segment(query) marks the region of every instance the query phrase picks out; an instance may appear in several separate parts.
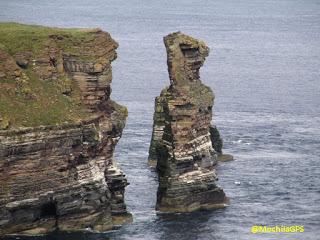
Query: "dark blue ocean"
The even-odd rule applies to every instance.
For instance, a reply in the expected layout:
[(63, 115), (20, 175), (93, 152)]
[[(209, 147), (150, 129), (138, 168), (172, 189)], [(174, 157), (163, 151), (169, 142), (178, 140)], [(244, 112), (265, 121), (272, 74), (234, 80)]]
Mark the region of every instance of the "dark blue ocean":
[[(103, 234), (74, 234), (54, 235), (29, 239), (80, 240), (126, 239), (141, 240), (194, 240), (315, 240), (320, 239), (320, 28), (320, 0), (132, 0), (25, 0), (0, 0), (0, 20), (63, 27), (99, 27), (111, 33), (112, 37), (119, 42), (118, 58), (113, 64), (113, 99), (129, 108), (129, 116), (125, 130), (116, 151), (116, 159), (130, 182), (126, 192), (126, 202), (135, 222), (116, 231)], [(223, 210), (175, 215), (157, 215), (154, 208), (156, 202), (157, 180), (156, 174), (148, 168), (147, 161), (149, 144), (151, 136), (154, 99), (169, 82), (166, 63), (166, 55), (162, 38), (169, 33), (178, 30), (205, 41), (211, 47), (211, 52), (201, 71), (202, 81), (214, 89), (216, 97), (214, 109), (214, 122), (219, 128), (224, 139), (224, 152), (234, 154), (235, 161), (222, 163), (218, 166), (219, 182), (231, 200), (231, 205)], [(305, 233), (279, 233), (251, 234), (252, 225), (304, 225)]]

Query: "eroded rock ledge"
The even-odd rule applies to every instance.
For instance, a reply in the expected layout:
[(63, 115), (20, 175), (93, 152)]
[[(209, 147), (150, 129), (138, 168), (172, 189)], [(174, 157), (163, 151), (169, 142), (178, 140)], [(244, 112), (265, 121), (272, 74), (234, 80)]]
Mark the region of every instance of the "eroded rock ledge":
[(170, 34), (164, 38), (167, 54), (167, 60), (170, 79), (170, 86), (164, 89), (156, 99), (155, 103), (154, 126), (149, 155), (149, 161), (151, 165), (156, 164), (159, 176), (159, 186), (157, 196), (157, 210), (165, 212), (188, 212), (200, 209), (208, 209), (224, 207), (228, 200), (221, 188), (216, 185), (217, 177), (214, 166), (217, 162), (217, 154), (212, 145), (210, 133), (214, 95), (210, 88), (200, 82), (199, 70), (209, 53), (209, 48), (202, 42), (179, 32)]
[[(74, 231), (91, 229), (98, 231), (109, 230), (131, 219), (131, 215), (127, 212), (124, 197), (125, 188), (128, 184), (124, 174), (118, 167), (113, 157), (114, 149), (122, 133), (127, 115), (126, 108), (117, 104), (110, 99), (111, 87), (111, 63), (116, 57), (116, 49), (118, 45), (109, 34), (98, 29), (83, 30), (52, 29), (35, 26), (17, 25), (19, 29), (23, 28), (28, 39), (28, 30), (32, 31), (33, 40), (37, 47), (28, 46), (22, 50), (14, 52), (2, 42), (1, 50), (0, 75), (1, 91), (5, 90), (1, 103), (0, 122), (6, 120), (8, 124), (3, 124), (0, 133), (0, 235), (11, 234), (35, 234), (46, 233), (56, 230)], [(51, 104), (54, 108), (61, 100), (65, 105), (78, 107), (72, 113), (64, 112), (66, 119), (58, 118), (56, 124), (28, 127), (23, 125), (36, 125), (26, 114), (26, 122), (21, 121), (19, 114), (13, 115), (6, 111), (6, 102), (11, 97), (24, 98), (22, 104), (36, 104), (43, 96), (29, 86), (41, 87), (44, 82), (52, 88), (48, 90), (49, 97), (56, 97)], [(43, 113), (47, 109), (39, 109), (39, 114)], [(27, 40), (19, 44), (30, 44)], [(57, 91), (64, 96), (55, 95)], [(41, 34), (37, 40), (37, 33)]]

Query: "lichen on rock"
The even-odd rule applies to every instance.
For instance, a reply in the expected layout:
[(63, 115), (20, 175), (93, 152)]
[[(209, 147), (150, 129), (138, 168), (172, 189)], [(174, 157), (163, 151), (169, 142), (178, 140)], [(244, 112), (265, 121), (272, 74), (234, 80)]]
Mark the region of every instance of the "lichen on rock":
[(209, 53), (209, 49), (204, 42), (178, 32), (163, 37), (167, 52), (167, 61), (170, 80), (170, 86), (164, 89), (155, 101), (155, 109), (153, 131), (149, 153), (149, 161), (150, 165), (156, 165), (159, 177), (159, 185), (157, 197), (157, 210), (167, 212), (187, 212), (202, 209), (207, 209), (225, 207), (228, 200), (222, 189), (216, 185), (217, 178), (214, 167), (217, 162), (217, 154), (212, 145), (210, 130), (212, 117), (212, 111), (214, 96), (212, 90), (201, 82), (199, 71)]
[(124, 191), (128, 183), (123, 173), (117, 165), (113, 156), (116, 145), (122, 134), (127, 115), (126, 108), (110, 100), (112, 74), (111, 63), (116, 57), (116, 49), (118, 45), (109, 34), (99, 29), (60, 29), (1, 22), (0, 27), (0, 189), (0, 235), (11, 234), (44, 234), (55, 230), (70, 231), (87, 230), (106, 231), (132, 218), (124, 202)]

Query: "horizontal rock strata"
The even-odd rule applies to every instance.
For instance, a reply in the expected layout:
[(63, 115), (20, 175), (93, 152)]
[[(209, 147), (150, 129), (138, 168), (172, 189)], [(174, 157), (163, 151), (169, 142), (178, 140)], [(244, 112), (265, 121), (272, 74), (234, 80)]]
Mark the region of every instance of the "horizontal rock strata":
[[(19, 80), (22, 75), (31, 71), (40, 81), (51, 81), (61, 85), (62, 94), (72, 97), (75, 90), (70, 87), (74, 83), (79, 91), (79, 105), (83, 106), (87, 117), (76, 122), (34, 127), (10, 127), (6, 130), (0, 130), (0, 235), (11, 234), (37, 234), (46, 233), (56, 230), (69, 231), (86, 230), (90, 229), (100, 231), (109, 230), (122, 223), (131, 219), (131, 215), (127, 212), (124, 197), (125, 188), (128, 184), (124, 174), (119, 168), (113, 158), (115, 147), (120, 138), (124, 127), (127, 114), (126, 108), (117, 104), (110, 99), (111, 87), (111, 63), (116, 57), (116, 49), (118, 45), (108, 33), (96, 29), (88, 31), (89, 38), (79, 41), (74, 36), (54, 34), (49, 36), (39, 52), (22, 53), (11, 56), (6, 53), (1, 55), (11, 64), (0, 67), (3, 77)], [(71, 40), (73, 45), (66, 48), (62, 42)], [(61, 83), (61, 79), (68, 80)]]
[(149, 154), (149, 164), (156, 164), (159, 176), (159, 185), (157, 197), (157, 209), (165, 212), (187, 212), (202, 209), (209, 209), (213, 208), (224, 207), (227, 201), (225, 194), (221, 188), (216, 185), (217, 178), (214, 167), (217, 162), (217, 155), (212, 144), (210, 131), (212, 116), (212, 111), (214, 95), (210, 88), (201, 83), (199, 74), (199, 70), (209, 53), (209, 48), (202, 42), (179, 32), (168, 35), (164, 39), (168, 57), (168, 68), (170, 79), (170, 86), (162, 91), (159, 97), (156, 98), (153, 131)]

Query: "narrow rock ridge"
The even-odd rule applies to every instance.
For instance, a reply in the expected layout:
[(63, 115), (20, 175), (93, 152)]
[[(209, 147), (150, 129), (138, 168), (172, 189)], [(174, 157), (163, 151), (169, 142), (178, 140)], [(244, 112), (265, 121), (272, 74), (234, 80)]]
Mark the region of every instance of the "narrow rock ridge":
[(165, 212), (188, 212), (200, 209), (208, 209), (224, 207), (228, 201), (222, 189), (216, 185), (217, 178), (214, 167), (217, 162), (217, 154), (212, 145), (210, 132), (214, 94), (210, 88), (201, 83), (199, 71), (209, 53), (209, 48), (201, 41), (178, 32), (164, 37), (167, 54), (168, 71), (170, 78), (170, 86), (164, 89), (155, 101), (155, 110), (153, 131), (149, 153), (149, 165), (156, 165), (159, 177), (159, 184), (156, 209)]
[[(115, 147), (121, 136), (127, 115), (126, 108), (117, 104), (110, 99), (112, 74), (111, 63), (116, 57), (116, 49), (118, 45), (109, 34), (98, 29), (81, 31), (88, 31), (89, 39), (79, 41), (74, 37), (67, 34), (53, 34), (45, 41), (41, 51), (37, 52), (21, 53), (11, 57), (7, 53), (1, 55), (8, 58), (14, 72), (10, 72), (9, 65), (0, 67), (3, 77), (6, 75), (19, 80), (26, 70), (30, 71), (42, 81), (51, 81), (59, 83), (60, 79), (68, 79), (75, 83), (80, 90), (79, 104), (83, 104), (88, 117), (72, 123), (65, 123), (54, 125), (31, 127), (12, 127), (7, 130), (0, 130), (0, 235), (13, 234), (44, 234), (55, 230), (70, 231), (86, 230), (107, 231), (132, 219), (131, 214), (127, 212), (124, 197), (125, 188), (128, 184), (124, 174), (117, 165), (113, 157)], [(62, 90), (62, 94), (72, 95), (70, 85), (66, 84)], [(62, 43), (71, 39), (74, 45), (64, 48)]]

